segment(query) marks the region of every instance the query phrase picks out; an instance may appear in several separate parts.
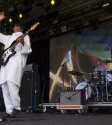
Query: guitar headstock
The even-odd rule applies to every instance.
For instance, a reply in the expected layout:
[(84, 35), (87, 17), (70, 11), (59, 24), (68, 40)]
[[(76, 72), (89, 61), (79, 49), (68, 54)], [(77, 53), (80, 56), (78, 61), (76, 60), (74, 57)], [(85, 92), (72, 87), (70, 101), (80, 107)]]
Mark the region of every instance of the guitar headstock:
[(39, 22), (35, 24), (29, 29), (31, 31), (35, 29), (40, 23)]

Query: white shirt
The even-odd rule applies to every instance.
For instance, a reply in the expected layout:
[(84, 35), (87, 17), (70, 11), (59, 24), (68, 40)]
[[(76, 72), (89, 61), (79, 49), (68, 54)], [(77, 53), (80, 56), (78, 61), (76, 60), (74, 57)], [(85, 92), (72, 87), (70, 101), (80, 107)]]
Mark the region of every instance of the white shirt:
[[(30, 44), (30, 39), (28, 35), (27, 34), (24, 38), (24, 46), (20, 43), (17, 44), (15, 48), (15, 50), (17, 53), (12, 57), (10, 59), (6, 65), (7, 66), (2, 66), (0, 70), (0, 84), (2, 84), (6, 82), (8, 80), (12, 82), (20, 87), (21, 80), (23, 73), (23, 68), (25, 67), (28, 55), (32, 52), (32, 50)], [(4, 49), (8, 48), (13, 42), (15, 40), (20, 36), (24, 34), (21, 32), (15, 32), (17, 33), (13, 33), (12, 35), (4, 35), (0, 33), (0, 42), (4, 44), (5, 46), (5, 48)]]

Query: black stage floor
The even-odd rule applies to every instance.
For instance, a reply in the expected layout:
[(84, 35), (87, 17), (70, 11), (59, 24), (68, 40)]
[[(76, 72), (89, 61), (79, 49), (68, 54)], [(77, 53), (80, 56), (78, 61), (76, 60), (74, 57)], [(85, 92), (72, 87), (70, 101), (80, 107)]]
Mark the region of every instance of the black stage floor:
[[(47, 113), (46, 114), (44, 113), (40, 113), (28, 114), (23, 112), (19, 114), (17, 118), (8, 118), (8, 121), (4, 121), (0, 122), (0, 125), (112, 125), (112, 113), (111, 115), (107, 114), (93, 114), (83, 115), (79, 115), (71, 114), (63, 115), (60, 113), (55, 113), (51, 114)], [(1, 116), (5, 113), (1, 112), (0, 111), (0, 116)]]

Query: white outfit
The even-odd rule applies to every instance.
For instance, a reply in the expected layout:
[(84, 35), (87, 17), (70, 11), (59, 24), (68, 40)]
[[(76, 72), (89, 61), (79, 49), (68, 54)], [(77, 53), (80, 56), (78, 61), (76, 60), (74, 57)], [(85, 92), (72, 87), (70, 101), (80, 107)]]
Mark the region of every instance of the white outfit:
[(13, 83), (9, 81), (7, 81), (7, 82), (1, 85), (4, 99), (5, 107), (6, 107), (6, 111), (8, 114), (12, 114), (11, 113), (13, 109), (14, 108), (20, 110), (21, 110), (20, 105), (19, 89), (19, 86), (18, 86)]
[[(6, 65), (7, 66), (1, 66), (0, 73), (0, 84), (2, 88), (4, 100), (6, 108), (6, 112), (10, 114), (11, 113), (13, 108), (20, 110), (20, 99), (18, 95), (18, 92), (21, 85), (21, 80), (23, 73), (23, 68), (25, 67), (28, 55), (32, 52), (32, 50), (30, 44), (30, 39), (28, 35), (27, 34), (24, 38), (24, 46), (20, 43), (17, 44), (15, 48), (16, 54), (12, 57), (11, 57)], [(5, 49), (8, 48), (13, 42), (15, 40), (20, 36), (24, 34), (21, 32), (17, 32), (10, 35), (4, 35), (0, 33), (0, 42), (4, 44), (5, 46), (4, 50)]]

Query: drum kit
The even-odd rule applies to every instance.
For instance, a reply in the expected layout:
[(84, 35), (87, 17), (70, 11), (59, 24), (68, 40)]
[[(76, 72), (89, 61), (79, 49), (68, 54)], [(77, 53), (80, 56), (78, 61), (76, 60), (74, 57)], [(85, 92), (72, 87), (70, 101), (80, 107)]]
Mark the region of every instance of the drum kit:
[[(86, 100), (91, 102), (92, 100), (92, 102), (107, 101), (112, 101), (112, 73), (111, 69), (110, 71), (105, 71), (103, 74), (101, 71), (97, 71), (93, 70), (93, 71), (89, 73), (83, 72), (72, 71), (68, 71), (69, 74), (73, 75), (77, 78), (76, 81), (77, 82), (75, 88), (76, 92), (77, 91), (85, 90)], [(80, 82), (77, 80), (79, 76), (83, 76), (84, 75), (88, 75), (88, 77), (89, 77), (87, 81), (81, 82)], [(108, 63), (112, 63), (112, 60), (107, 60), (109, 61), (102, 60), (102, 62), (107, 64)]]

